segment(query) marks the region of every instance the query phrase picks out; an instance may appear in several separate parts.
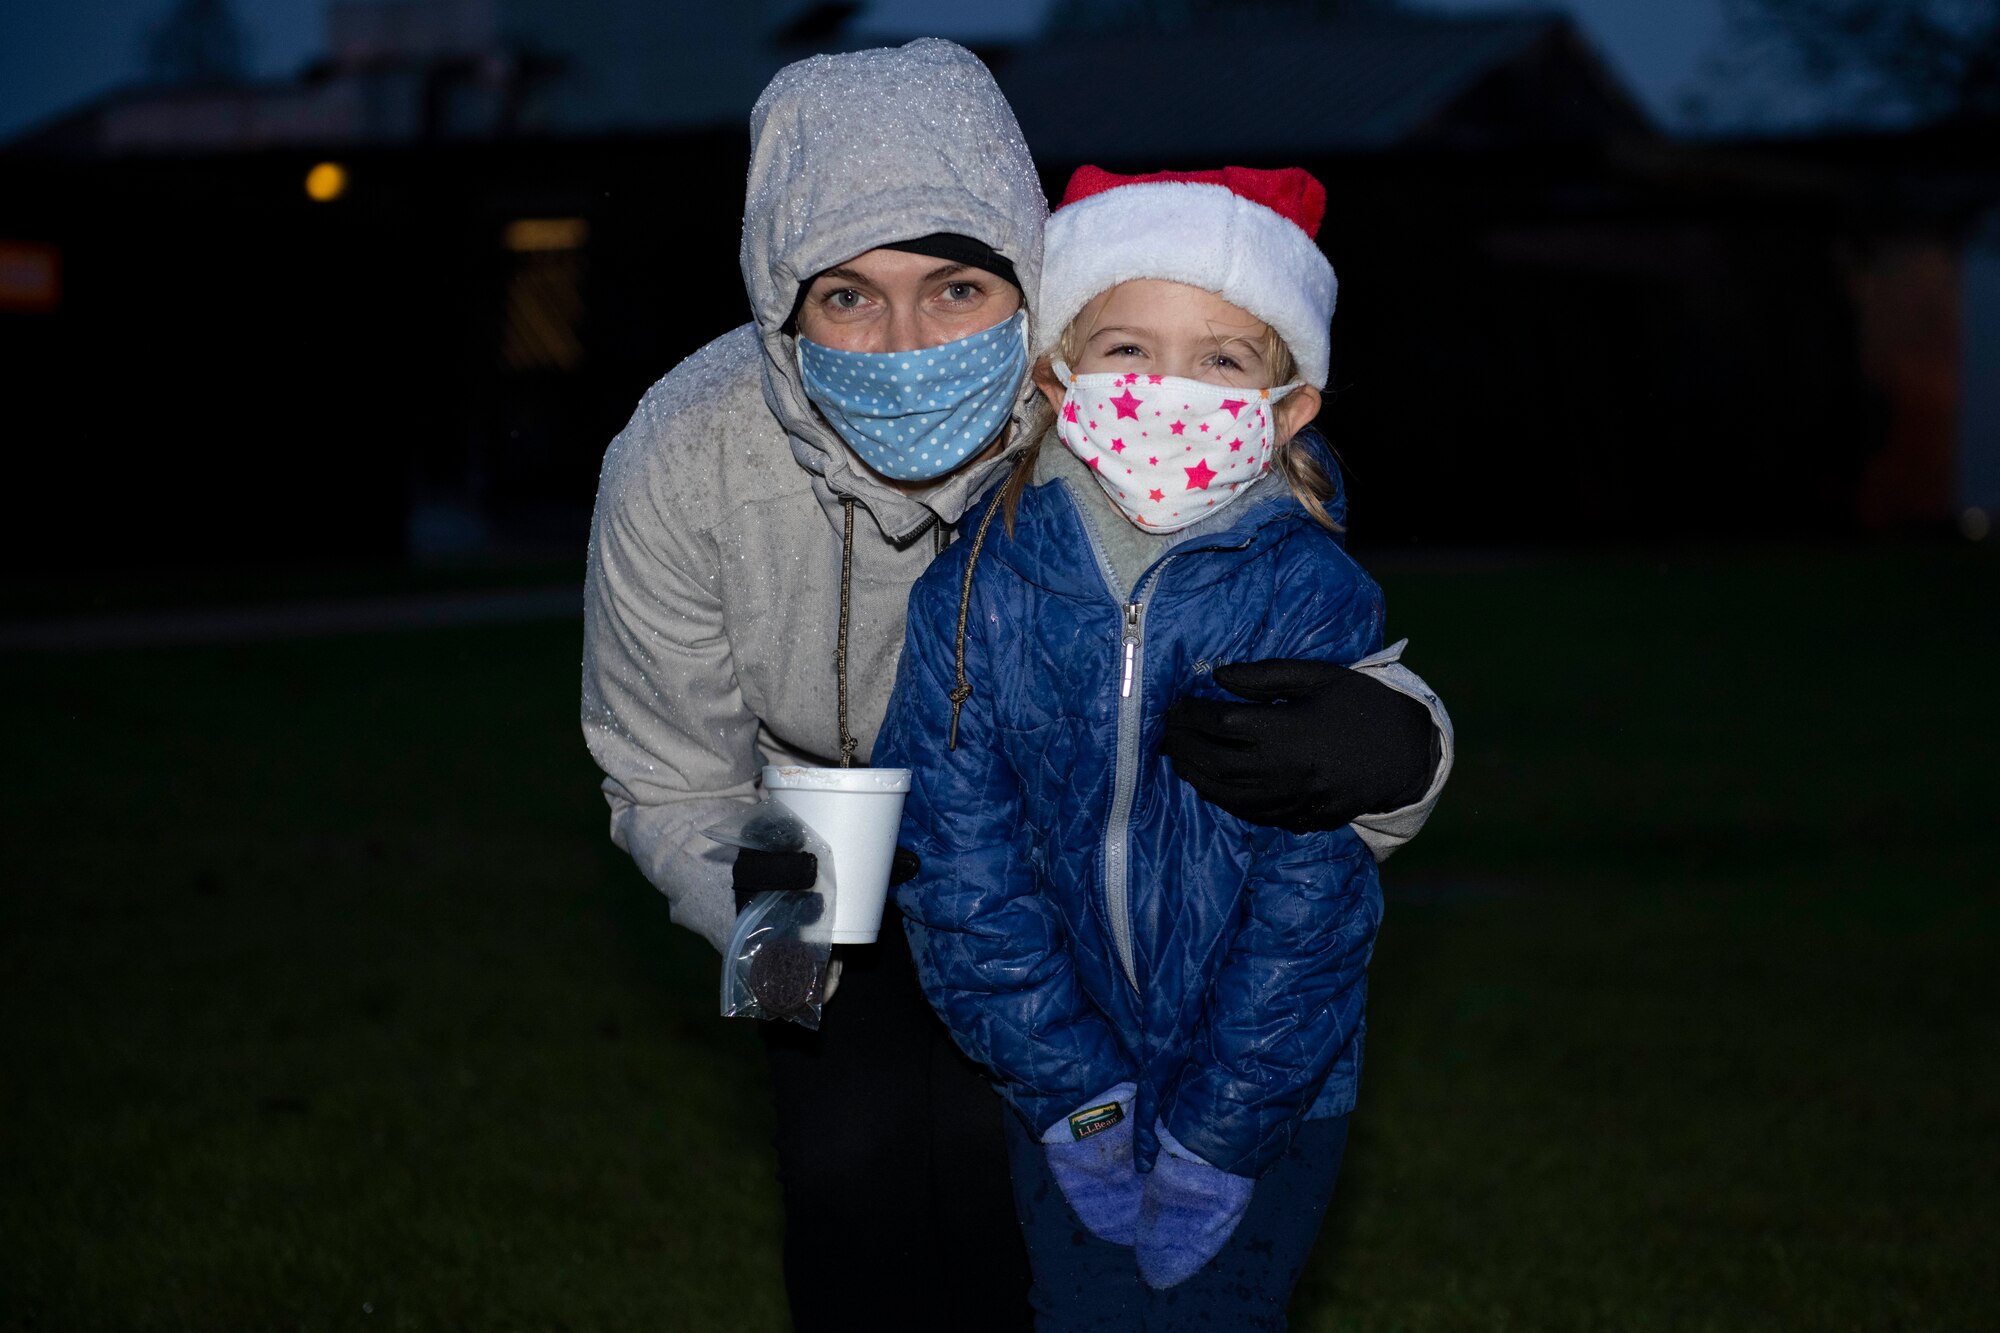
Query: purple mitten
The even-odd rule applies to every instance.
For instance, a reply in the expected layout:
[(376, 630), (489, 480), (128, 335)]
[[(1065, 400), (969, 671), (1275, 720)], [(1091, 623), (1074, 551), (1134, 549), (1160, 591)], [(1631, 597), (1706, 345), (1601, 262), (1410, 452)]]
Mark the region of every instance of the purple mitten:
[(1221, 1171), (1184, 1147), (1160, 1122), (1157, 1129), (1160, 1148), (1152, 1173), (1147, 1177), (1137, 1223), (1135, 1246), (1140, 1275), (1149, 1286), (1163, 1291), (1190, 1278), (1222, 1250), (1249, 1207), (1255, 1180)]
[(1092, 1234), (1114, 1245), (1132, 1246), (1145, 1179), (1137, 1173), (1134, 1159), (1132, 1101), (1137, 1088), (1129, 1081), (1110, 1088), (1042, 1134), (1046, 1160), (1067, 1203)]

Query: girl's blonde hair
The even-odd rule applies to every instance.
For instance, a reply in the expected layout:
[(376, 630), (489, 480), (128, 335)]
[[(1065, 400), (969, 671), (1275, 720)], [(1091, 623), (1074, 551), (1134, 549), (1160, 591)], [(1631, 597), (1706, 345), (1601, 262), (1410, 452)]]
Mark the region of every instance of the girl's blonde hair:
[[(1008, 432), (1021, 431), (1029, 442), (1017, 459), (1015, 467), (1004, 484), (1001, 494), (1003, 524), (1008, 535), (1013, 536), (1016, 512), (1022, 493), (1033, 478), (1043, 437), (1054, 426), (1054, 416), (1035, 381), (1032, 371), (1021, 401), (1020, 411), (1004, 430)], [(1003, 437), (1003, 442), (1012, 438), (1010, 434)]]
[[(1273, 449), (1272, 468), (1283, 478), (1291, 492), (1313, 520), (1334, 533), (1345, 531), (1328, 511), (1326, 505), (1339, 491), (1315, 452), (1300, 445), (1297, 433)], [(1261, 340), (1261, 351), (1274, 385), (1291, 381), (1297, 370), (1294, 354), (1275, 330), (1266, 325)], [(1066, 326), (1057, 340), (1054, 356), (1073, 366), (1079, 361), (1092, 330), (1083, 328), (1081, 314)], [(1003, 500), (1003, 515), (1010, 535), (1015, 507), (1039, 448), (1041, 431), (1037, 431), (1023, 467), (1009, 480)], [(1034, 367), (1034, 379), (1051, 374), (1051, 356), (1045, 354)], [(1043, 429), (1053, 424), (1052, 414)]]

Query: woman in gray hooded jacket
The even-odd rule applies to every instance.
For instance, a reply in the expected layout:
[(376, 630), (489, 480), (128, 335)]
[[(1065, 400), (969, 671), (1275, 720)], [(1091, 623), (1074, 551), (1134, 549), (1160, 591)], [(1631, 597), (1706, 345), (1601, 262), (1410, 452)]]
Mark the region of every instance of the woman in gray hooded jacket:
[[(611, 808), (611, 835), (668, 898), (673, 919), (722, 948), (732, 928), (737, 894), (774, 868), (747, 865), (700, 833), (755, 794), (761, 764), (868, 762), (895, 674), (910, 586), (981, 498), (1004, 480), (1043, 419), (1026, 376), (1023, 292), (1036, 290), (1046, 201), (1010, 108), (977, 58), (950, 43), (928, 39), (899, 48), (808, 59), (779, 72), (756, 104), (740, 263), (755, 319), (696, 352), (649, 391), (604, 458), (593, 528), (586, 597), (582, 724)], [(786, 1281), (796, 1327), (1025, 1327), (1027, 1272), (1012, 1211), (998, 1101), (922, 1000), (893, 907), (877, 945), (843, 946), (838, 984), (817, 1031), (763, 1024), (777, 1106), (779, 1175), (787, 1208)], [(1320, 699), (1191, 714), (1175, 761), (1201, 794), (1256, 822), (1324, 827), (1353, 823), (1379, 857), (1415, 834), (1449, 772), (1449, 724), (1423, 682), (1394, 663), (1329, 680)], [(976, 349), (911, 397), (886, 354)], [(1259, 770), (1286, 772), (1284, 805), (1241, 776)]]

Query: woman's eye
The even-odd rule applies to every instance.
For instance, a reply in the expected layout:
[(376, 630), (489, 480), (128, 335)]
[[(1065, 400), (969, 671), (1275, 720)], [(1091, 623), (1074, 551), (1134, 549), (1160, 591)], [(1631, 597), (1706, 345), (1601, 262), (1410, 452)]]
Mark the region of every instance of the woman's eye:
[(947, 300), (958, 303), (974, 299), (982, 290), (977, 284), (970, 282), (955, 282), (946, 285), (943, 292)]
[(843, 311), (850, 311), (859, 307), (864, 299), (858, 291), (850, 288), (837, 290), (828, 294), (824, 299), (824, 303), (832, 309)]

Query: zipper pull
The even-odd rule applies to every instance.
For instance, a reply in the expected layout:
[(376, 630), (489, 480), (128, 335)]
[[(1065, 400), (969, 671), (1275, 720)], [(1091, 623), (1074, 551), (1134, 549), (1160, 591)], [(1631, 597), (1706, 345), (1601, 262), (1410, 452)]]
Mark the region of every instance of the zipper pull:
[(1135, 601), (1125, 607), (1125, 630), (1123, 640), (1123, 673), (1120, 698), (1130, 698), (1133, 686), (1136, 649), (1139, 643), (1141, 604)]

